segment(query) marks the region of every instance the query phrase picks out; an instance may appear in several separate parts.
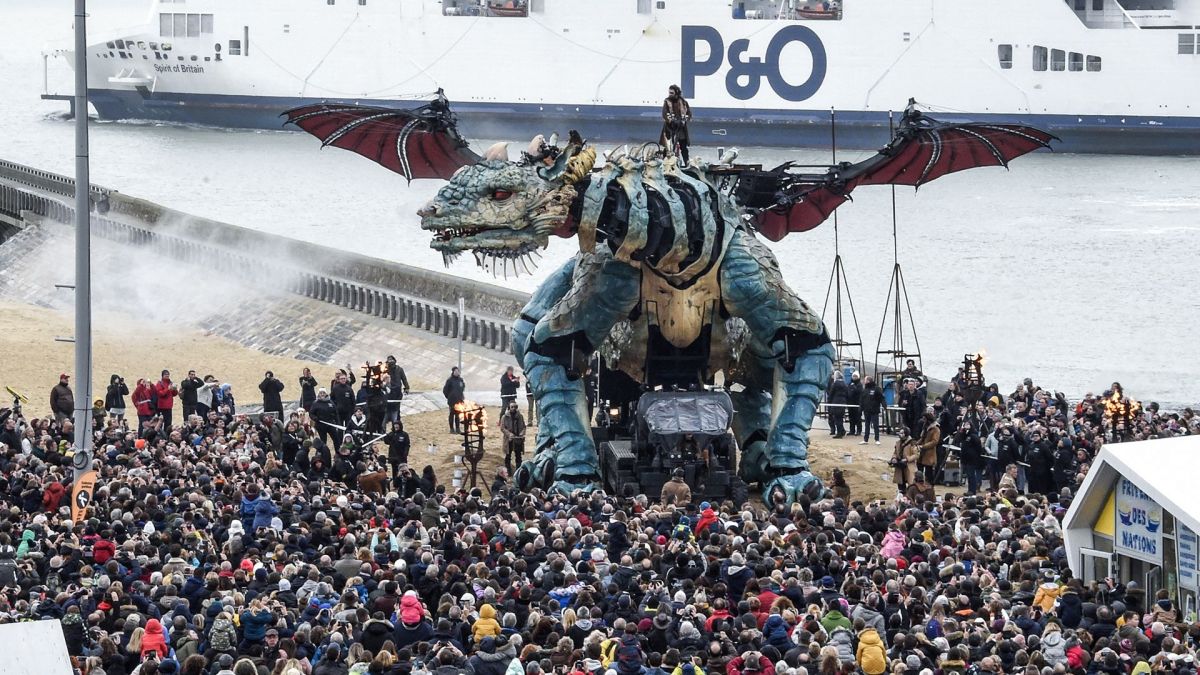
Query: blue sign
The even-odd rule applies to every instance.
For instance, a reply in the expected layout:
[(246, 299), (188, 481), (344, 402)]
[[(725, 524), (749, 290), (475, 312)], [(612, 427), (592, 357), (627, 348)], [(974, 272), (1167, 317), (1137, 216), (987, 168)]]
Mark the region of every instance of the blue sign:
[(1178, 526), (1177, 539), (1177, 554), (1178, 580), (1181, 587), (1194, 591), (1197, 589), (1200, 578), (1198, 554), (1196, 533), (1186, 526), (1176, 521)]
[[(683, 26), (681, 50), (681, 89), (685, 98), (694, 96), (696, 78), (715, 75), (726, 62), (730, 66), (725, 79), (725, 88), (730, 96), (739, 100), (750, 100), (758, 94), (764, 78), (772, 91), (782, 99), (793, 102), (803, 101), (815, 95), (824, 81), (827, 70), (827, 56), (823, 43), (814, 31), (803, 25), (789, 25), (779, 30), (772, 38), (762, 56), (747, 56), (750, 44), (748, 39), (737, 39), (730, 42), (727, 51), (722, 36), (715, 28), (708, 26)], [(785, 47), (796, 42), (803, 44), (811, 54), (812, 65), (809, 73), (783, 73), (780, 63), (780, 57)], [(697, 60), (698, 43), (706, 43), (710, 53), (704, 61)]]
[(1162, 509), (1144, 492), (1129, 480), (1122, 478), (1117, 483), (1115, 500), (1116, 520), (1114, 532), (1114, 552), (1130, 557), (1162, 565)]

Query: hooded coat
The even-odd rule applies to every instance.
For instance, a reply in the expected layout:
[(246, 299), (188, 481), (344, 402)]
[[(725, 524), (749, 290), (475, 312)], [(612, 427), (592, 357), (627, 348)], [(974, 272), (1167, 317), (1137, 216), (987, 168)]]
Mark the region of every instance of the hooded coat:
[(480, 609), (480, 616), (474, 623), (472, 629), (472, 636), (475, 643), (480, 644), (483, 639), (490, 636), (495, 637), (501, 635), (501, 627), (495, 617), (496, 615), (495, 609), (489, 604), (484, 604)]
[(141, 656), (144, 658), (146, 654), (157, 651), (159, 659), (165, 659), (169, 653), (169, 648), (166, 642), (162, 626), (159, 620), (152, 618), (147, 621), (142, 639)]
[(1043, 636), (1041, 642), (1041, 648), (1043, 656), (1047, 664), (1051, 666), (1062, 665), (1066, 666), (1067, 662), (1065, 639), (1060, 631), (1054, 630)]
[(889, 530), (885, 537), (879, 554), (885, 559), (897, 557), (904, 548), (906, 543), (906, 539), (905, 535), (897, 530)]
[(859, 668), (867, 675), (880, 675), (887, 671), (887, 655), (881, 636), (874, 628), (867, 627), (859, 635), (859, 640), (855, 658)]

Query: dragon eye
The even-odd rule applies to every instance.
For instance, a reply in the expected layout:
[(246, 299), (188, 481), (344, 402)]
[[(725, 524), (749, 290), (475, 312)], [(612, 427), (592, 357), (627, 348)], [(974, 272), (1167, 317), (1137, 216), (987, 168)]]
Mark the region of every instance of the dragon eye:
[(492, 194), (492, 198), (497, 201), (503, 201), (507, 199), (512, 196), (512, 193), (513, 192), (501, 189), (495, 189)]

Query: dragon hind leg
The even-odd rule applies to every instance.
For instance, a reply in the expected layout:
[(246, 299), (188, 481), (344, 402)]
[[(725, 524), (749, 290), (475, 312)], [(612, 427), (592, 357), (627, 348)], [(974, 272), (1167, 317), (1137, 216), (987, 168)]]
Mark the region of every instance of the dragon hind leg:
[[(743, 447), (742, 474), (745, 480), (762, 482), (765, 501), (794, 501), (802, 494), (818, 496), (824, 492), (820, 481), (810, 473), (807, 452), (811, 425), (832, 369), (834, 351), (820, 319), (783, 283), (775, 256), (750, 234), (740, 231), (734, 234), (722, 266), (722, 295), (728, 312), (745, 320), (751, 337), (751, 348), (742, 357), (744, 370), (748, 373), (740, 414), (744, 416), (735, 432)], [(771, 396), (765, 396), (769, 384)]]

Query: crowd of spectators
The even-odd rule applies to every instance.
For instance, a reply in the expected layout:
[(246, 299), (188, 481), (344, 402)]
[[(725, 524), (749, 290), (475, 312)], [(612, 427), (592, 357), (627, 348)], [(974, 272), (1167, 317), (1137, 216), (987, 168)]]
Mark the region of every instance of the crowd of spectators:
[[(70, 506), (72, 423), (68, 414), (27, 419), (19, 410), (5, 409), (0, 434), (0, 624), (58, 618), (79, 671), (87, 675), (371, 675), (524, 673), (898, 675), (1014, 675), (1194, 673), (1199, 624), (1187, 622), (1170, 597), (1111, 579), (1085, 583), (1070, 574), (1059, 524), (1089, 459), (1104, 441), (1198, 431), (1193, 413), (1166, 414), (1148, 407), (1113, 431), (1098, 409), (1111, 392), (1073, 404), (1028, 382), (1006, 397), (993, 387), (969, 406), (962, 381), (921, 411), (907, 442), (918, 445), (917, 466), (928, 460), (921, 445), (936, 431), (931, 471), (906, 471), (906, 488), (893, 499), (857, 499), (852, 484), (836, 483), (838, 496), (787, 504), (688, 503), (667, 505), (597, 493), (568, 495), (514, 492), (500, 477), (488, 491), (447, 488), (428, 467), (419, 476), (406, 465), (410, 441), (398, 417), (380, 438), (343, 433), (357, 415), (351, 373), (342, 371), (326, 390), (306, 371), (298, 388), (310, 411), (239, 414), (230, 393), (207, 377), (175, 387), (168, 374), (130, 390), (117, 375), (93, 417), (99, 481), (83, 518), (73, 523)], [(996, 480), (984, 489), (977, 475), (968, 495), (933, 491), (950, 453)], [(1009, 483), (991, 473), (1008, 463), (1026, 469)], [(197, 392), (180, 403), (189, 414), (172, 425), (171, 414), (184, 391)], [(60, 406), (70, 387), (65, 376), (51, 398)], [(280, 395), (271, 375), (261, 393)], [(870, 433), (869, 410), (857, 421)]]

